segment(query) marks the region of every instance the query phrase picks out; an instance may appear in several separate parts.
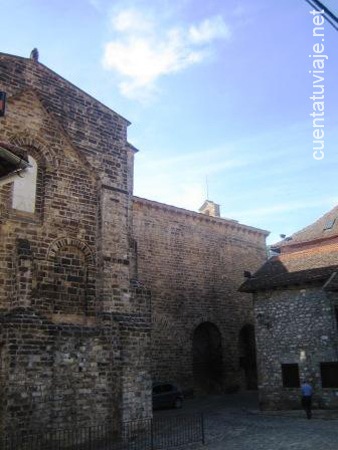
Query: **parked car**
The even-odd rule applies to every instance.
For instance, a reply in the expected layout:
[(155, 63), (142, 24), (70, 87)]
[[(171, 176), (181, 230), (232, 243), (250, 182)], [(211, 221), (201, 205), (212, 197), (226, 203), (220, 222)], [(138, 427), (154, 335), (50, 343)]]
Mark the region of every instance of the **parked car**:
[(153, 409), (166, 408), (181, 408), (183, 403), (183, 393), (181, 389), (176, 384), (165, 382), (158, 382), (154, 383), (153, 382), (152, 393)]

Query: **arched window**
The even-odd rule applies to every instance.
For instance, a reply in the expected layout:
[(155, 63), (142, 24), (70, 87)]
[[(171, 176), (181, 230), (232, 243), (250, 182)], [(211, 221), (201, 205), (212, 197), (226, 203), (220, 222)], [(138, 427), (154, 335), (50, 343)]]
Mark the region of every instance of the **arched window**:
[(14, 181), (13, 189), (12, 204), (12, 208), (17, 210), (31, 213), (35, 213), (36, 198), (37, 188), (38, 166), (36, 161), (31, 155), (28, 158), (30, 165), (24, 172), (18, 174), (18, 175)]

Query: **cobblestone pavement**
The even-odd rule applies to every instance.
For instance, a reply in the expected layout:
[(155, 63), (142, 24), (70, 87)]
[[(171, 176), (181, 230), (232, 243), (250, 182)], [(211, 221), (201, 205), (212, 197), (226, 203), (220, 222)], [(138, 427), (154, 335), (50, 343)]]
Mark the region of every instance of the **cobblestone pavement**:
[[(228, 395), (198, 399), (187, 400), (180, 414), (187, 414), (195, 412), (203, 412), (205, 417), (206, 445), (202, 447), (198, 445), (187, 447), (191, 450), (203, 449), (210, 450), (338, 450), (338, 414), (325, 415), (318, 411), (314, 411), (312, 420), (307, 420), (304, 413), (300, 411), (273, 413), (261, 413), (258, 409), (256, 393), (249, 393)], [(177, 415), (177, 411), (168, 410), (155, 413), (161, 416), (170, 415)]]

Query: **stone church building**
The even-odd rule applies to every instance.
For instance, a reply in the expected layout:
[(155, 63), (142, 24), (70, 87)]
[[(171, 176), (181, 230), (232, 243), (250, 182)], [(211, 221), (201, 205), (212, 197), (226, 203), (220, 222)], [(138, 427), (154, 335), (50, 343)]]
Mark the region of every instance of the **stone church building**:
[(314, 407), (321, 408), (338, 409), (338, 207), (335, 207), (313, 224), (285, 239), (273, 247), (275, 254), (250, 278), (241, 286), (241, 292), (254, 293), (254, 307), (260, 403), (263, 409), (281, 409), (300, 408), (299, 391), (301, 380), (308, 380), (314, 387)]
[(266, 258), (265, 241), (267, 232), (220, 217), (218, 206), (208, 200), (197, 213), (133, 196), (133, 161), (136, 150), (127, 140), (128, 121), (61, 77), (39, 62), (36, 55), (29, 59), (0, 53), (0, 392), (0, 428), (7, 431), (59, 428), (88, 424), (133, 420), (152, 416), (151, 382), (155, 380), (176, 381), (184, 390), (202, 393), (256, 387), (255, 351), (251, 294), (237, 292), (245, 270), (256, 271)]

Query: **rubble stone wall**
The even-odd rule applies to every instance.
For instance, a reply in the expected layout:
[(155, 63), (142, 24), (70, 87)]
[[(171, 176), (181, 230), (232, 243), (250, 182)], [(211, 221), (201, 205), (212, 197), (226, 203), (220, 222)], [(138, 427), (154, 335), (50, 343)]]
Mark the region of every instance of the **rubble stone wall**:
[(338, 408), (338, 389), (330, 388), (322, 388), (320, 364), (326, 362), (338, 362), (338, 334), (331, 295), (319, 287), (300, 288), (271, 291), (263, 293), (255, 294), (254, 311), (256, 322), (256, 335), (258, 362), (258, 372), (261, 407), (265, 409), (285, 409), (300, 408), (300, 387), (283, 387), (282, 370), (281, 364), (298, 364), (299, 370), (299, 380), (308, 379), (314, 388), (314, 407), (329, 408)]

